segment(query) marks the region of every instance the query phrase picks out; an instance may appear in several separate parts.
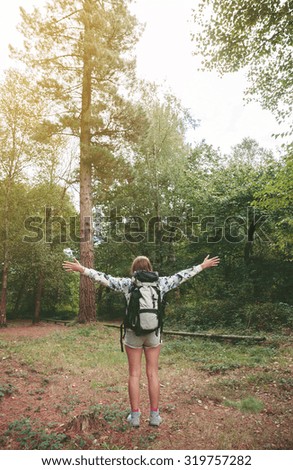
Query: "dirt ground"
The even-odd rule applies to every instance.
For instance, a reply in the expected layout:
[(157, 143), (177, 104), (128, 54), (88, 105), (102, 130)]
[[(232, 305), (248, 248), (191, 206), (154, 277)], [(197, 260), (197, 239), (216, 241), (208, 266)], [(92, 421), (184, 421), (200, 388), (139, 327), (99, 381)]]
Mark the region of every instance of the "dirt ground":
[[(125, 421), (125, 416), (121, 417), (117, 410), (127, 410), (127, 370), (120, 371), (123, 382), (123, 393), (115, 383), (111, 388), (100, 388), (98, 392), (88, 385), (95, 379), (95, 370), (72, 377), (61, 370), (56, 370), (46, 375), (45, 371), (32, 368), (11, 357), (4, 355), (2, 350), (0, 359), (1, 385), (6, 384), (12, 385), (12, 393), (6, 393), (0, 400), (0, 449), (18, 449), (21, 445), (11, 433), (7, 436), (7, 430), (10, 423), (23, 418), (29, 418), (31, 422), (50, 433), (64, 433), (68, 438), (64, 445), (65, 448), (104, 449), (275, 449), (293, 449), (293, 428), (292, 415), (293, 406), (292, 389), (286, 384), (280, 387), (273, 383), (256, 388), (252, 385), (251, 394), (256, 395), (266, 405), (262, 411), (254, 414), (242, 412), (223, 404), (223, 397), (213, 388), (215, 376), (195, 368), (180, 371), (173, 369), (160, 371), (161, 383), (161, 413), (164, 421), (159, 428), (153, 428), (148, 425), (148, 409), (141, 408), (143, 419), (139, 429), (130, 429)], [(36, 326), (26, 324), (19, 326), (0, 330), (0, 339), (16, 341), (20, 338), (40, 338), (67, 327), (60, 325), (42, 323)], [(85, 412), (92, 405), (99, 405), (102, 410), (108, 410), (108, 420), (103, 416), (98, 417)], [(245, 375), (245, 369), (240, 369), (226, 372), (224, 377), (232, 381)], [(146, 380), (142, 379), (142, 403), (148, 404)]]

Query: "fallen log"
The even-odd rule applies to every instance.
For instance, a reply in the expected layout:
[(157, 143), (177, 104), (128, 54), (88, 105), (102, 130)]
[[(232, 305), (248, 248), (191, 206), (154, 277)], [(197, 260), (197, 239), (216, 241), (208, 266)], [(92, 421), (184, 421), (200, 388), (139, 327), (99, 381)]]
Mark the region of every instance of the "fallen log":
[[(174, 331), (168, 330), (163, 330), (164, 335), (168, 335), (188, 337), (200, 337), (212, 339), (218, 339), (239, 341), (242, 340), (254, 341), (258, 342), (265, 341), (267, 337), (261, 336), (257, 336), (224, 334), (207, 333), (193, 332)], [(106, 327), (120, 328), (121, 325), (104, 323), (103, 325)]]
[(71, 320), (66, 320), (50, 318), (46, 318), (41, 321), (48, 322), (49, 322), (57, 324), (60, 323), (65, 325), (63, 326), (65, 326), (70, 323), (71, 323)]

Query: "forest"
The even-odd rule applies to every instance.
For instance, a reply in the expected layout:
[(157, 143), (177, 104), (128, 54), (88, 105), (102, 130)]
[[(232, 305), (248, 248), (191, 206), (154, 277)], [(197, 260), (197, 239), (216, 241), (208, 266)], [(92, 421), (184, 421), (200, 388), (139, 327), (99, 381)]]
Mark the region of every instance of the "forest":
[(289, 1), (232, 1), (212, 2), (217, 21), (206, 17), (205, 8), (209, 2), (202, 0), (192, 20), (201, 26), (200, 33), (192, 38), (196, 51), (205, 57), (204, 68), (225, 74), (247, 66), (250, 83), (246, 99), (255, 100), (274, 113), (288, 141), (275, 153), (248, 136), (225, 154), (205, 141), (189, 141), (188, 132), (200, 125), (174, 94), (157, 84), (139, 80), (136, 75), (135, 48), (143, 29), (128, 7), (127, 0), (91, 0), (51, 0), (44, 11), (36, 7), (29, 14), (22, 7), (19, 29), (23, 37), (23, 48), (9, 47), (17, 67), (6, 70), (0, 85), (0, 327), (8, 326), (15, 319), (31, 319), (33, 323), (54, 319), (85, 323), (122, 318), (124, 310), (123, 298), (104, 287), (95, 285), (87, 277), (63, 272), (62, 261), (69, 255), (78, 258), (83, 265), (117, 276), (129, 276), (130, 263), (138, 255), (149, 256), (160, 275), (168, 275), (201, 262), (207, 254), (221, 258), (219, 267), (199, 276), (170, 294), (166, 311), (166, 324), (181, 330), (283, 331), (293, 329), (292, 269), (292, 191), (293, 171), (292, 148), (292, 11)]
[[(48, 0), (46, 4), (40, 1), (30, 11), (21, 6), (18, 31), (22, 40), (9, 46), (11, 65), (0, 76), (0, 448), (4, 450), (46, 451), (43, 460), (38, 452), (21, 453), (32, 469), (47, 464), (84, 464), (84, 460), (67, 460), (66, 450), (83, 457), (116, 451), (131, 459), (130, 451), (152, 450), (158, 465), (170, 464), (173, 451), (182, 451), (174, 466), (212, 464), (266, 466), (265, 457), (289, 470), (290, 453), (256, 454), (252, 450), (292, 450), (292, 357), (293, 300), (292, 277), (293, 86), (292, 0), (195, 0), (189, 19), (191, 47), (207, 77), (216, 72), (221, 77), (241, 71), (246, 73), (247, 87), (242, 99), (271, 114), (276, 122), (274, 150), (248, 134), (226, 151), (214, 143), (196, 137), (201, 125), (198, 115), (164, 84), (142, 79), (138, 72), (137, 48), (145, 27), (134, 13), (132, 0)], [(162, 346), (142, 349), (125, 344), (125, 353), (121, 353), (118, 328), (125, 313), (125, 297), (77, 272), (66, 272), (62, 263), (76, 258), (81, 265), (117, 277), (129, 277), (131, 264), (138, 255), (147, 256), (162, 277), (202, 263), (207, 256), (220, 258), (220, 264), (199, 274), (167, 293)], [(134, 380), (142, 397), (139, 408), (130, 401)], [(0, 453), (4, 468), (11, 466), (14, 452)], [(139, 431), (129, 420), (135, 412), (142, 415)], [(160, 408), (150, 400), (155, 391), (160, 393)], [(47, 459), (50, 451), (63, 451), (57, 459)], [(160, 419), (153, 427), (152, 412)], [(218, 454), (204, 454), (214, 449)]]

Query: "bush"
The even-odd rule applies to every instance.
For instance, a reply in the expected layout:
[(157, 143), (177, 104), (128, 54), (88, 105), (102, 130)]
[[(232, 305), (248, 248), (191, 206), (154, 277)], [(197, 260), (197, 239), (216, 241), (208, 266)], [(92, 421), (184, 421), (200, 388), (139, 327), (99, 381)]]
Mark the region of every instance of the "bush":
[(225, 328), (241, 330), (247, 329), (252, 330), (272, 331), (284, 327), (293, 328), (293, 307), (284, 303), (251, 303), (244, 305), (232, 300), (214, 300), (201, 301), (194, 303), (188, 303), (177, 305), (173, 303), (167, 307), (165, 325), (189, 331), (197, 331), (201, 329), (220, 328)]
[(249, 304), (244, 307), (240, 313), (241, 317), (243, 318), (243, 322), (247, 328), (251, 328), (256, 329), (267, 331), (272, 331), (277, 328), (282, 327), (286, 327), (293, 328), (293, 306), (283, 303), (271, 303), (267, 302), (265, 303), (259, 303)]
[(202, 301), (191, 304), (190, 303), (176, 306), (168, 307), (167, 318), (167, 323), (179, 326), (190, 331), (196, 331), (203, 328), (209, 328), (229, 326), (236, 326), (236, 318), (235, 313), (238, 309), (238, 307), (232, 300), (213, 300), (209, 301)]

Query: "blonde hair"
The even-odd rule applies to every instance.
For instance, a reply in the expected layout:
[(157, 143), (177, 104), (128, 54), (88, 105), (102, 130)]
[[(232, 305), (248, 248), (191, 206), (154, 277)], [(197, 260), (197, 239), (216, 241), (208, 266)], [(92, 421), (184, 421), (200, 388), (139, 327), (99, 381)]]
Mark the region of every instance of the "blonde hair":
[(149, 271), (147, 272), (153, 271), (153, 269), (150, 261), (147, 257), (143, 256), (139, 256), (135, 258), (131, 266), (131, 274), (132, 274), (136, 271)]

